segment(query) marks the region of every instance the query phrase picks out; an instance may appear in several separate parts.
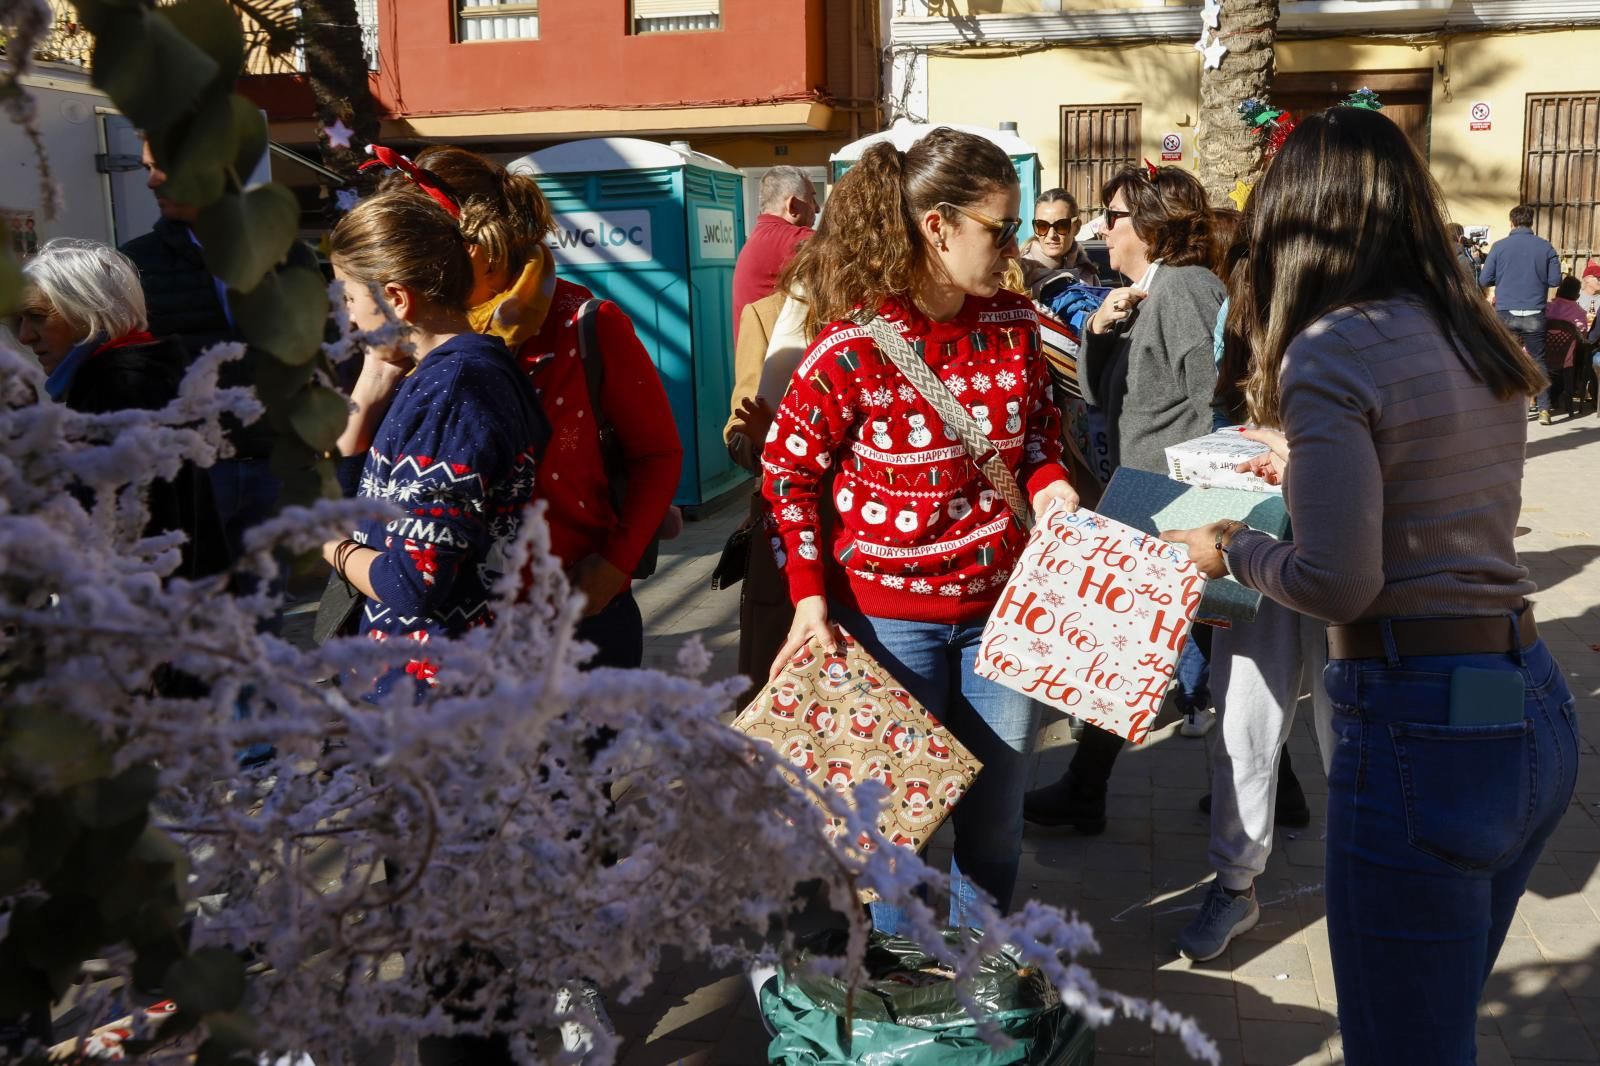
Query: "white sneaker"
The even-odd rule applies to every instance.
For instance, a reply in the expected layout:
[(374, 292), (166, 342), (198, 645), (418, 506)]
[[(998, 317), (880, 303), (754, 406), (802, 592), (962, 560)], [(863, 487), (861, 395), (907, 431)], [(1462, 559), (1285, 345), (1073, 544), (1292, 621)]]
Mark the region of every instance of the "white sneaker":
[(1206, 736), (1215, 724), (1215, 714), (1208, 710), (1190, 710), (1185, 716), (1179, 730), (1180, 734), (1185, 737), (1197, 738)]

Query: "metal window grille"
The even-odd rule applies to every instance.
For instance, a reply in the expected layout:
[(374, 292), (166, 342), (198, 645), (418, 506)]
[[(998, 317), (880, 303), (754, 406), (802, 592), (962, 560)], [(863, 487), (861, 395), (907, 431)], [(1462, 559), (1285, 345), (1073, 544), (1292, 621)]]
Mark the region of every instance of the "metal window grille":
[(457, 42), (465, 42), (538, 39), (539, 33), (538, 3), (525, 0), (459, 0), (457, 11)]
[(1566, 272), (1577, 273), (1590, 257), (1600, 258), (1600, 92), (1564, 94), (1529, 94), (1526, 99), (1526, 112), (1522, 201), (1534, 209), (1534, 230), (1549, 239), (1558, 250)]
[(1110, 177), (1123, 167), (1137, 164), (1139, 156), (1141, 105), (1136, 104), (1061, 106), (1061, 185), (1074, 196), (1086, 216), (1100, 207), (1100, 189)]

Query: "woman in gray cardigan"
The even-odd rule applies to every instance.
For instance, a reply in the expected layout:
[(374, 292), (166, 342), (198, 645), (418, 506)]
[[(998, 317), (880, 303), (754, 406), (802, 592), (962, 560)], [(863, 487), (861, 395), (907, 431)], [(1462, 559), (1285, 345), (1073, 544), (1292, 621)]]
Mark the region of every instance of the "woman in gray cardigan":
[[(1211, 404), (1217, 378), (1212, 335), (1227, 291), (1213, 270), (1216, 255), (1211, 230), (1212, 214), (1197, 178), (1177, 168), (1125, 168), (1101, 190), (1107, 209), (1102, 228), (1113, 268), (1135, 281), (1132, 286), (1113, 290), (1086, 324), (1078, 376), (1086, 400), (1104, 410), (1110, 431), (1111, 464), (1165, 474), (1164, 448), (1211, 432)], [(1025, 817), (1036, 825), (1071, 826), (1088, 835), (1104, 831), (1107, 782), (1124, 740), (1111, 733), (1086, 725), (1067, 773), (1057, 782), (1026, 794)]]

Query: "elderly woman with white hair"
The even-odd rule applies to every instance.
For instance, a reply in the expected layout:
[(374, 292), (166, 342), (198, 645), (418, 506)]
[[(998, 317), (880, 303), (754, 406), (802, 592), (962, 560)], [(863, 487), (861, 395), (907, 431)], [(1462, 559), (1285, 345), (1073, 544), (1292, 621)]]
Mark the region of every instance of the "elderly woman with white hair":
[[(18, 341), (31, 350), (47, 374), (46, 389), (50, 399), (90, 415), (130, 409), (160, 409), (176, 396), (190, 356), (178, 338), (156, 339), (148, 330), (145, 302), (137, 270), (123, 254), (106, 245), (86, 240), (59, 238), (49, 242), (22, 266), (24, 287), (13, 328)], [(148, 503), (151, 515), (146, 536), (178, 529), (188, 534), (182, 576), (193, 577), (225, 570), (230, 560), (207, 477), (186, 465), (175, 479), (153, 484)]]

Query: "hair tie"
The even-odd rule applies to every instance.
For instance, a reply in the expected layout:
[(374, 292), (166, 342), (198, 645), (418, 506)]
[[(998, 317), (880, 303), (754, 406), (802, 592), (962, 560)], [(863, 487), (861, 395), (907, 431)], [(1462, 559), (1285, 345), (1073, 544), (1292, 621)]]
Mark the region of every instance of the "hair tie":
[(381, 166), (402, 173), (419, 188), (438, 203), (451, 217), (459, 221), (461, 217), (461, 207), (446, 185), (435, 175), (424, 169), (419, 168), (407, 157), (387, 147), (374, 144), (367, 147), (368, 152), (376, 158), (359, 165), (358, 170), (363, 171), (375, 166)]
[(1146, 158), (1143, 162), (1149, 180), (1154, 181), (1158, 175), (1160, 169)]

